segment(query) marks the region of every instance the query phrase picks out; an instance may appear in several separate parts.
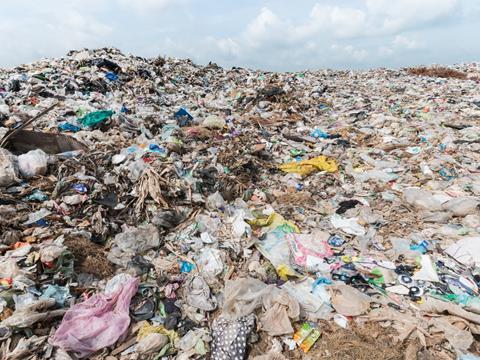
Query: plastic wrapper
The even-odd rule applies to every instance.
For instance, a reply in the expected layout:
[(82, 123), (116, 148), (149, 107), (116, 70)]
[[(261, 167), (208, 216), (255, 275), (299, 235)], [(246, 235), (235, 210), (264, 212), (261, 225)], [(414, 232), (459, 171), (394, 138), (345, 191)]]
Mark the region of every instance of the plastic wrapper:
[(304, 323), (300, 328), (294, 335), (293, 339), (297, 343), (304, 353), (308, 352), (316, 341), (317, 341), (321, 334), (319, 330), (314, 326), (308, 323)]

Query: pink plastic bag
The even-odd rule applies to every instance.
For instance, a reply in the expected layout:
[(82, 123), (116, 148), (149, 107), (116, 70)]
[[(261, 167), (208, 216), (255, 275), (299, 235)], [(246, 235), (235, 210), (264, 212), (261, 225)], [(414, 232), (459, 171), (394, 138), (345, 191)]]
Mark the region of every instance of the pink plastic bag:
[(67, 311), (59, 327), (54, 335), (50, 340), (51, 344), (59, 347), (66, 351), (71, 351), (81, 358), (85, 357), (99, 350), (112, 345), (126, 332), (130, 324), (129, 307), (132, 298), (135, 294), (138, 288), (139, 280), (135, 278), (130, 278), (123, 286), (119, 286), (113, 293), (107, 295), (102, 293), (95, 295), (83, 302), (75, 305)]
[(333, 253), (327, 242), (313, 234), (288, 234), (287, 237), (292, 257), (297, 265), (304, 267), (308, 267), (310, 263), (315, 263), (316, 261), (320, 261), (326, 257), (331, 257)]

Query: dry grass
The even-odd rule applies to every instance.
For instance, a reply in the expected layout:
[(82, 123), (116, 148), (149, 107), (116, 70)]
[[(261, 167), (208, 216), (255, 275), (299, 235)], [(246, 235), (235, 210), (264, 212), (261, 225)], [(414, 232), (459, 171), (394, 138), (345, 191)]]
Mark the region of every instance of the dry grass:
[(418, 76), (437, 77), (443, 78), (466, 79), (468, 74), (456, 70), (445, 67), (430, 67), (432, 68), (424, 67), (417, 67), (415, 68), (408, 68), (407, 71), (409, 74)]
[(135, 213), (139, 215), (145, 207), (145, 201), (149, 195), (157, 204), (162, 205), (162, 208), (168, 208), (169, 206), (163, 196), (162, 191), (162, 186), (166, 188), (167, 183), (162, 176), (169, 168), (165, 168), (159, 175), (152, 167), (147, 167), (140, 179), (137, 186), (136, 191), (138, 198), (136, 202), (135, 209)]
[(324, 332), (310, 355), (317, 359), (342, 360), (370, 360), (374, 359), (395, 360), (403, 360), (406, 347), (406, 344), (394, 344), (392, 333), (387, 329), (382, 328), (377, 324), (371, 323), (360, 326), (354, 326), (353, 329), (342, 329), (337, 327), (332, 324), (324, 327)]
[(111, 277), (114, 273), (114, 266), (106, 257), (106, 253), (103, 247), (93, 243), (89, 240), (81, 237), (77, 238), (69, 238), (63, 243), (72, 253), (75, 258), (74, 264), (76, 272), (88, 273), (102, 279)]
[[(326, 321), (321, 321), (320, 327), (322, 335), (309, 352), (305, 354), (298, 348), (292, 351), (286, 351), (282, 354), (288, 359), (299, 360), (374, 360), (378, 359), (387, 360), (404, 360), (406, 357), (407, 348), (410, 344), (414, 353), (417, 348), (417, 344), (411, 341), (407, 341), (403, 343), (396, 343), (393, 339), (396, 333), (392, 330), (381, 327), (378, 323), (368, 323), (360, 326), (356, 325), (349, 329), (343, 329)], [(250, 353), (250, 358), (268, 353), (271, 342), (264, 334), (261, 333), (260, 341), (253, 346)]]

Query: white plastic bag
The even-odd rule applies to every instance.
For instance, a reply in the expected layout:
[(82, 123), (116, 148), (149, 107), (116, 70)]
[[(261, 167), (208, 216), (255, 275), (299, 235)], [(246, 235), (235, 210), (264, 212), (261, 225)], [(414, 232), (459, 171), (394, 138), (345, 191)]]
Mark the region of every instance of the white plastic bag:
[(0, 148), (0, 187), (7, 186), (20, 181), (17, 176), (17, 170), (15, 164), (15, 156), (7, 150)]
[(210, 115), (203, 121), (202, 126), (204, 127), (214, 129), (220, 129), (224, 127), (226, 123), (225, 124), (225, 120), (215, 115)]
[(338, 229), (339, 228), (346, 233), (353, 235), (362, 236), (366, 234), (365, 228), (357, 222), (357, 218), (344, 218), (337, 214), (333, 214), (331, 217), (331, 222), (334, 227)]
[(47, 170), (48, 160), (48, 156), (45, 152), (40, 149), (35, 149), (37, 150), (32, 150), (27, 153), (18, 156), (18, 163), (20, 174), (24, 177), (31, 177), (39, 175), (44, 175)]

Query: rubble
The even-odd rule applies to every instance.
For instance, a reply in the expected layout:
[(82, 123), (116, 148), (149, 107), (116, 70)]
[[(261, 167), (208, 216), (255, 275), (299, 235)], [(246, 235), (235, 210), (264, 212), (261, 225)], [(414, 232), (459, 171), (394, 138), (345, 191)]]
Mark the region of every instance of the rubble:
[(356, 357), (470, 359), (480, 355), (480, 121), (480, 65), (473, 63), (448, 68), (353, 71), (318, 70), (295, 73), (276, 73), (237, 68), (226, 70), (214, 64), (199, 66), (188, 60), (164, 58), (147, 59), (107, 49), (72, 51), (63, 58), (43, 60), (0, 71), (0, 356), (5, 359), (146, 359), (343, 358), (351, 353)]

